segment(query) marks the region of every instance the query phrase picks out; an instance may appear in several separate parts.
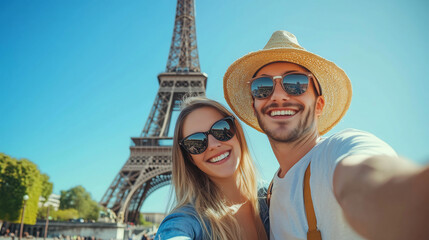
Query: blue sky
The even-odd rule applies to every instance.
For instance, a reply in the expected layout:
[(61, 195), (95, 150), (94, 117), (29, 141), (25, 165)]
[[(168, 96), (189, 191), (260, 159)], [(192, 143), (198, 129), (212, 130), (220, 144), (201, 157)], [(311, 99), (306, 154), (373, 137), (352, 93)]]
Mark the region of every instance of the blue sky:
[[(157, 75), (165, 70), (172, 36), (176, 5), (176, 0), (142, 1), (133, 0), (121, 1), (80, 1), (13, 1), (7, 0), (0, 2), (0, 133), (0, 151), (17, 158), (26, 158), (36, 163), (41, 171), (50, 175), (56, 193), (77, 185), (83, 185), (98, 202), (129, 156), (130, 137), (140, 135), (158, 90)], [(222, 78), (229, 64), (249, 52), (262, 49), (274, 30), (287, 30), (295, 34), (303, 47), (335, 63), (345, 70), (352, 82), (353, 96), (349, 111), (340, 123), (326, 135), (351, 127), (371, 132), (390, 144), (399, 154), (419, 163), (429, 162), (429, 106), (427, 71), (429, 67), (429, 35), (427, 28), (429, 21), (429, 3), (425, 1), (368, 1), (290, 1), (274, 0), (233, 1), (229, 0), (205, 1), (196, 0), (197, 37), (201, 70), (208, 74), (207, 96), (223, 103)], [(268, 181), (278, 166), (265, 136), (246, 126), (250, 147), (264, 179)], [(143, 206), (143, 211), (163, 212), (168, 194), (168, 186), (152, 194)]]

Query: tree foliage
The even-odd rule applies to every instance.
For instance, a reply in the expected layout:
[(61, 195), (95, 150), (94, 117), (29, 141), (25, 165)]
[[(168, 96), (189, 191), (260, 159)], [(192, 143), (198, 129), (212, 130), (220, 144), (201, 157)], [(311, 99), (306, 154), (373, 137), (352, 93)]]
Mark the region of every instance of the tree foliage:
[[(50, 208), (49, 216), (51, 220), (60, 221), (67, 221), (71, 219), (75, 219), (79, 217), (79, 214), (77, 210), (75, 209), (68, 209), (62, 210), (60, 209), (56, 211), (55, 210), (52, 206), (49, 206)], [(38, 219), (42, 219), (45, 220), (47, 215), (47, 207), (40, 207), (38, 213)]]
[(53, 183), (51, 182), (49, 182), (49, 176), (46, 174), (41, 174), (42, 184), (42, 189), (41, 196), (47, 201), (49, 197), (52, 193), (53, 189)]
[(140, 216), (139, 221), (140, 225), (147, 226), (153, 226), (154, 224), (152, 222), (146, 221), (143, 213), (140, 213)]
[(59, 210), (55, 212), (54, 219), (60, 221), (66, 221), (71, 219), (75, 219), (79, 217), (79, 214), (77, 210), (75, 209), (67, 209), (63, 210), (59, 209)]
[(35, 224), (37, 214), (39, 198), (43, 192), (46, 194), (51, 193), (53, 184), (49, 182), (49, 177), (46, 175), (42, 175), (36, 165), (30, 161), (25, 159), (15, 159), (0, 152), (0, 220), (3, 220), (13, 222), (20, 222), (24, 203), (23, 197), (27, 194), (29, 198), (26, 204), (24, 223), (29, 224)]
[(65, 191), (61, 191), (60, 204), (60, 209), (64, 210), (67, 209), (75, 209), (79, 212), (79, 217), (92, 220), (97, 220), (101, 209), (97, 202), (92, 199), (90, 194), (81, 186), (77, 186)]
[(0, 219), (8, 221), (15, 221), (19, 219), (20, 214), (20, 210), (23, 205), (23, 197), (26, 193), (26, 188), (23, 181), (21, 180), (20, 175), (21, 169), (17, 165), (17, 161), (3, 154), (0, 154)]

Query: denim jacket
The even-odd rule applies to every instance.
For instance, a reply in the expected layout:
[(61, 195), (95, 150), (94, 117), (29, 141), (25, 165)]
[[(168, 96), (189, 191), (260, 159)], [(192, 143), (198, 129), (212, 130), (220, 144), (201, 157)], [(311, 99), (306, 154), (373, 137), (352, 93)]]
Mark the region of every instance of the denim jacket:
[[(198, 240), (209, 239), (210, 237), (205, 236), (206, 234), (197, 217), (196, 209), (190, 204), (187, 205), (182, 207), (167, 216), (162, 222), (159, 228), (155, 237), (155, 240), (165, 240), (169, 239), (180, 240), (189, 240), (193, 239)], [(258, 192), (260, 196), (263, 194), (263, 196), (258, 199), (260, 211), (260, 217), (264, 226), (268, 240), (270, 235), (269, 222), (269, 209), (266, 202), (266, 189), (262, 189)], [(210, 226), (207, 220), (206, 225), (209, 229), (210, 233)]]

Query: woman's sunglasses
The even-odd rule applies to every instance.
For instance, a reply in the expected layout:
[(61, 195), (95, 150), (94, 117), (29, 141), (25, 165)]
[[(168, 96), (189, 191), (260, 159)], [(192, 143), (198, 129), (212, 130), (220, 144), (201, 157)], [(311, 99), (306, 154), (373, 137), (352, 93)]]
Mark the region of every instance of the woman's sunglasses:
[[(257, 99), (263, 99), (271, 96), (274, 91), (275, 81), (276, 77), (281, 79), (281, 85), (283, 89), (288, 95), (297, 96), (302, 94), (307, 91), (310, 80), (314, 76), (310, 73), (301, 73), (293, 72), (291, 73), (287, 73), (281, 76), (262, 76), (254, 78), (249, 81), (250, 85), (251, 91), (252, 96)], [(315, 88), (320, 96), (321, 94), (320, 90), (320, 85)]]
[(215, 138), (220, 141), (228, 141), (234, 136), (236, 131), (234, 123), (234, 116), (228, 116), (214, 123), (211, 127), (208, 132), (200, 132), (194, 133), (182, 139), (178, 144), (183, 147), (188, 153), (193, 154), (201, 154), (207, 149), (208, 145), (208, 135), (211, 134)]

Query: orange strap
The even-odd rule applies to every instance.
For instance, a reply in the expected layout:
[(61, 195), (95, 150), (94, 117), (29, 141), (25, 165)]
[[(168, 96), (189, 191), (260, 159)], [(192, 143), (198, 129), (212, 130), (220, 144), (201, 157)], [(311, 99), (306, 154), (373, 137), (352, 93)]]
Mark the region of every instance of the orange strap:
[[(306, 170), (304, 178), (304, 191), (303, 189), (304, 195), (304, 202), (308, 226), (309, 228), (307, 234), (307, 240), (322, 240), (321, 236), (321, 232), (317, 229), (317, 218), (316, 220), (313, 204), (311, 195), (310, 182), (311, 171), (310, 169), (311, 163), (310, 163)], [(268, 188), (267, 195), (267, 204), (269, 208), (270, 206), (270, 201), (272, 193), (273, 182), (274, 178), (270, 184)]]
[(274, 178), (273, 178), (269, 185), (267, 192), (267, 197), (266, 199), (267, 203), (269, 209), (270, 206), (270, 200), (272, 195), (272, 191), (273, 183)]
[(308, 225), (307, 240), (321, 240), (321, 233), (317, 228), (317, 218), (316, 220), (313, 204), (311, 195), (310, 182), (311, 171), (310, 170), (311, 163), (310, 163), (306, 170), (304, 178), (304, 201), (305, 209)]

